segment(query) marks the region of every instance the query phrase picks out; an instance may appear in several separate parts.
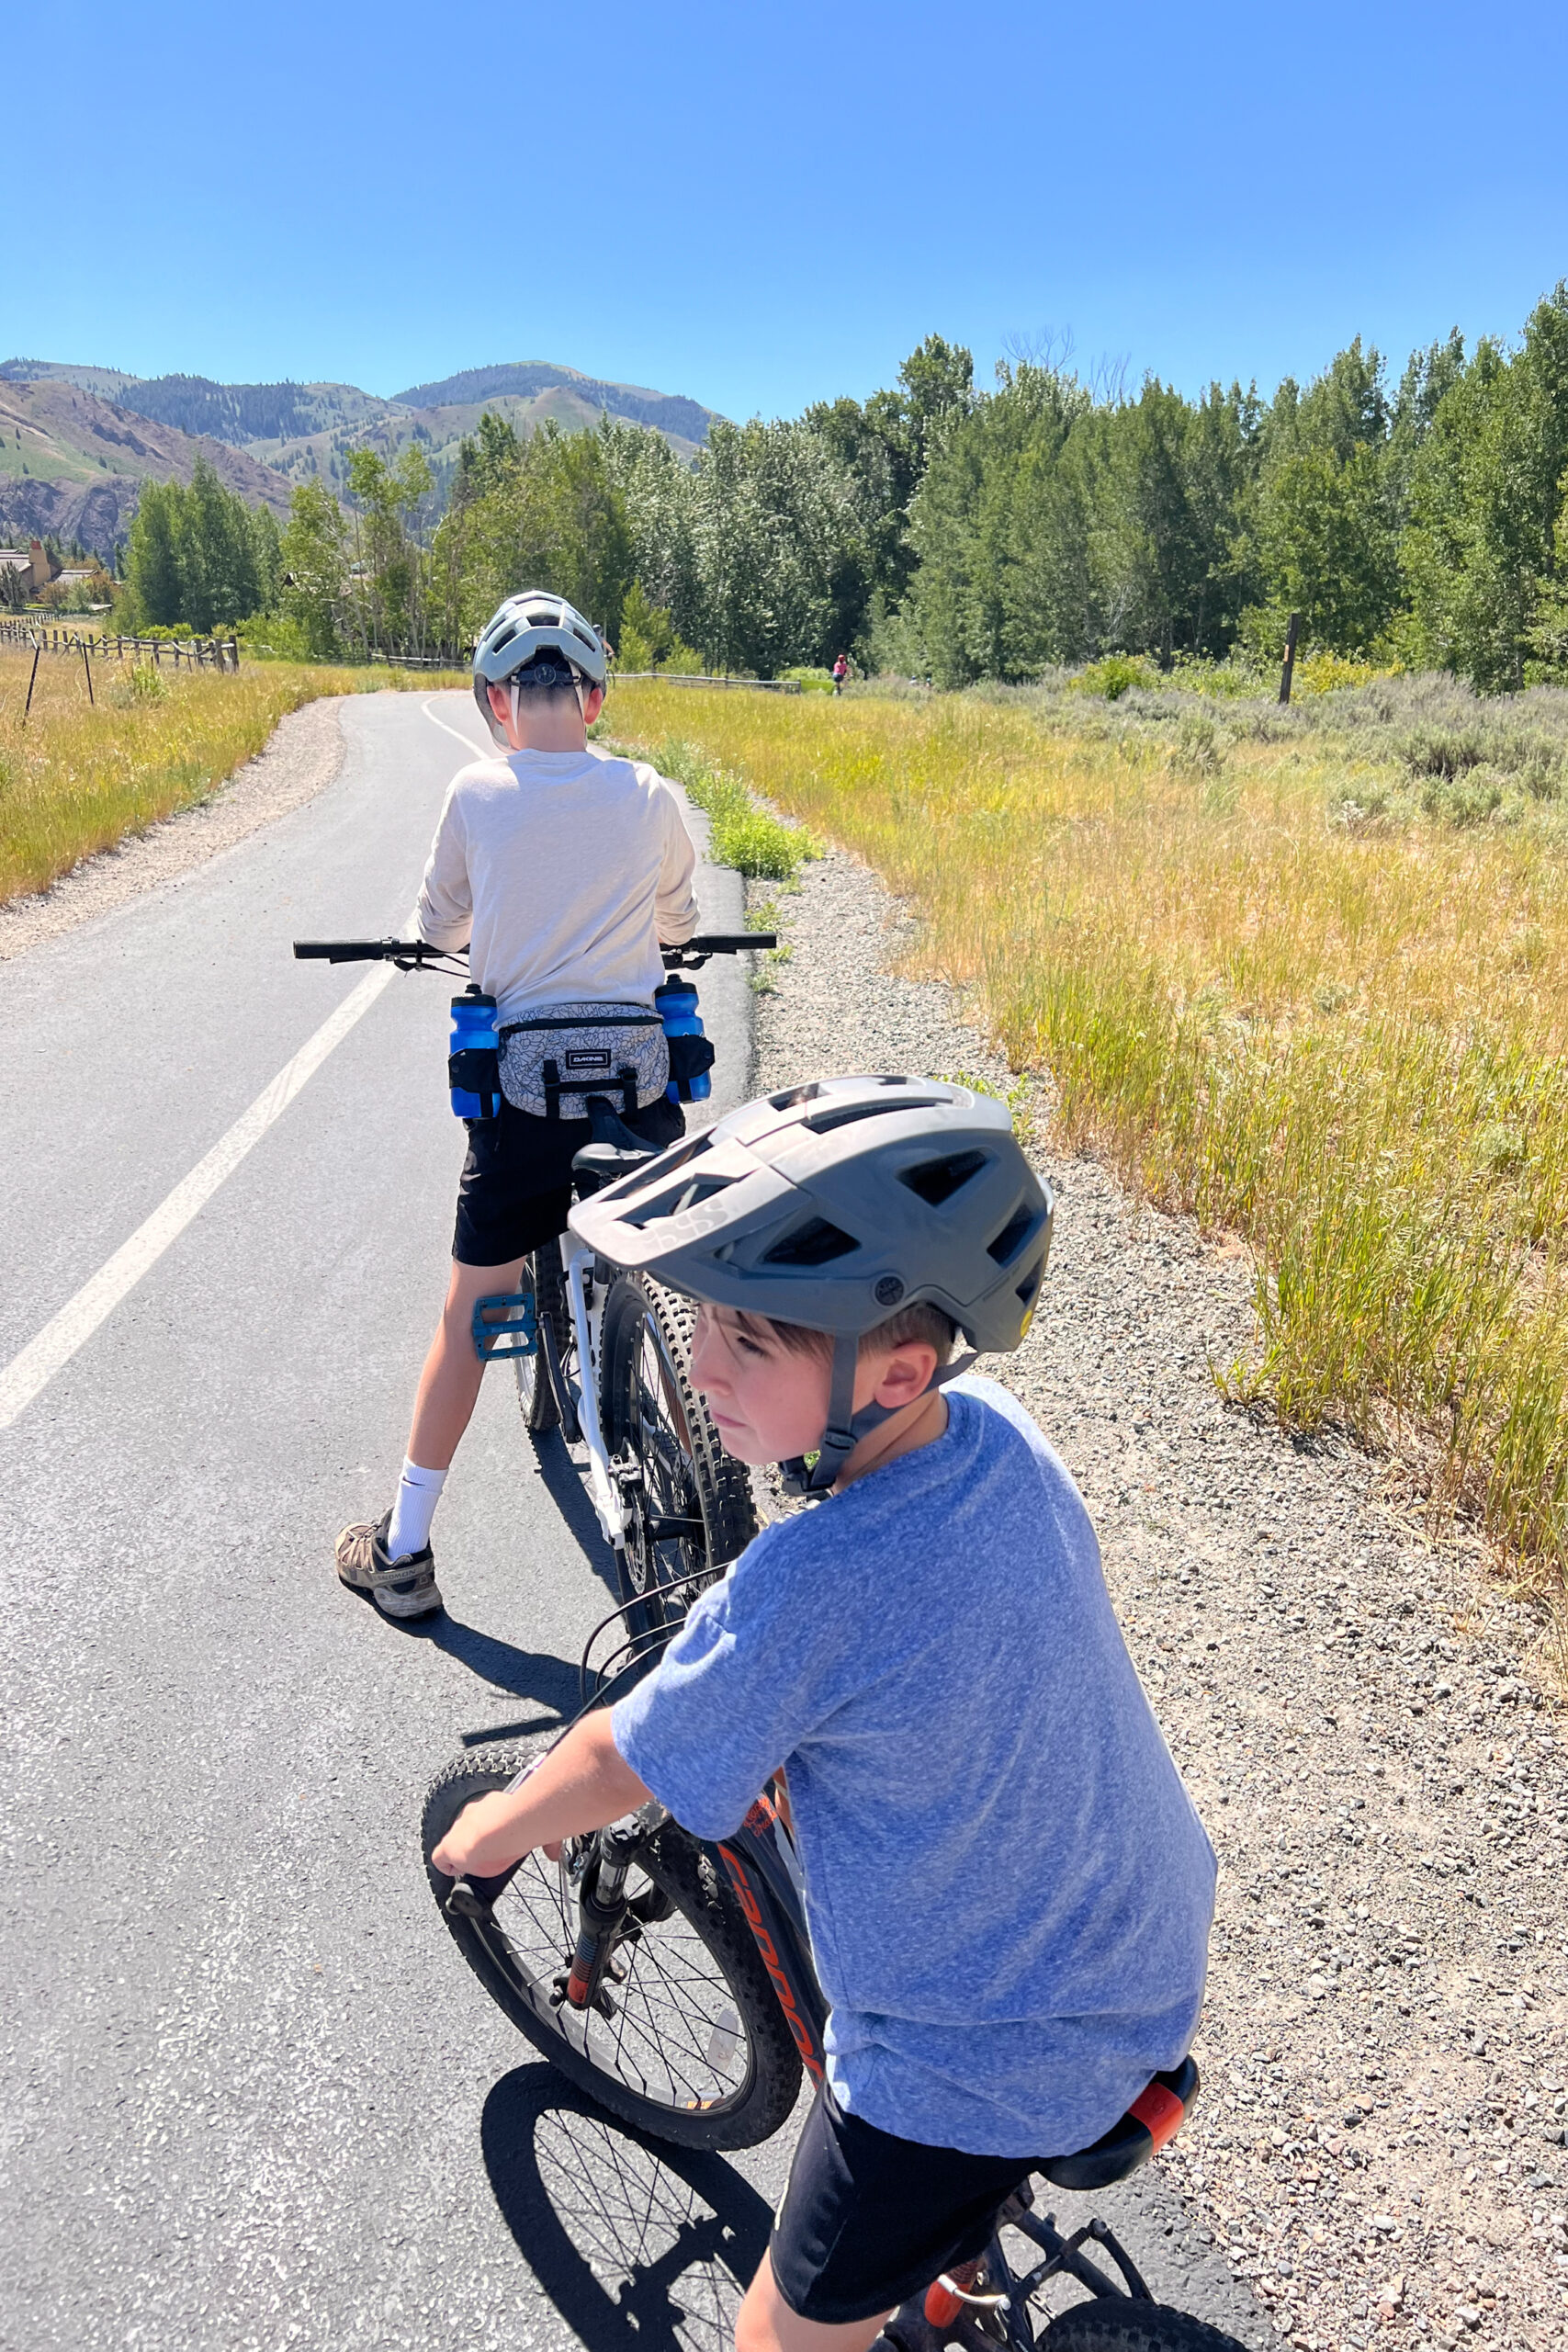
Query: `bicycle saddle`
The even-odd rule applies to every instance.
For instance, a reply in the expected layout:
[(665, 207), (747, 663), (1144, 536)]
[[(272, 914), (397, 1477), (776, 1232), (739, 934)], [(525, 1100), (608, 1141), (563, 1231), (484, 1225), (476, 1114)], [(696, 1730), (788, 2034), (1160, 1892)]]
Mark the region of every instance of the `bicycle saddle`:
[(660, 1148), (649, 1143), (626, 1126), (606, 1097), (591, 1096), (585, 1107), (591, 1123), (592, 1140), (573, 1156), (571, 1166), (581, 1193), (587, 1195), (629, 1172), (656, 1155)]
[(1199, 2093), (1200, 2078), (1196, 2062), (1190, 2055), (1174, 2070), (1156, 2074), (1116, 2124), (1092, 2145), (1076, 2153), (1040, 2163), (1035, 2169), (1053, 2185), (1067, 2190), (1096, 2191), (1122, 2179), (1144, 2164), (1174, 2137)]

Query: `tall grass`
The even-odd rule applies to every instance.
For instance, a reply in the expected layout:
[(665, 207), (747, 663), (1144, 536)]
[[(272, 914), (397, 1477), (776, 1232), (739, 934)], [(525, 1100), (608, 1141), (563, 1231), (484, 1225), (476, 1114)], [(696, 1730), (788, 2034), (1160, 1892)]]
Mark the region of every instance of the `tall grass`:
[(0, 899), (43, 888), (83, 858), (211, 796), (238, 767), (262, 749), (281, 717), (316, 696), (393, 686), (424, 691), (454, 681), (422, 673), (269, 662), (243, 668), (237, 674), (200, 672), (180, 674), (107, 662), (94, 662), (95, 704), (90, 705), (80, 659), (48, 653), (39, 663), (31, 713), (23, 723), (31, 653), (0, 651)]
[[(1439, 1495), (1471, 1504), (1521, 1556), (1561, 1576), (1568, 1555), (1568, 854), (1557, 803), (1543, 785), (1529, 821), (1472, 823), (1466, 808), (1409, 797), (1422, 771), (1419, 695), (1377, 705), (1378, 687), (1322, 700), (1309, 723), (1244, 715), (1223, 730), (1175, 707), (1087, 737), (1039, 700), (827, 701), (668, 690), (650, 684), (618, 690), (615, 725), (651, 744), (677, 726), (723, 766), (868, 861), (923, 914), (923, 967), (962, 985), (1015, 1068), (1049, 1074), (1067, 1140), (1101, 1150), (1147, 1195), (1245, 1237), (1257, 1255), (1258, 1346), (1227, 1378), (1303, 1429), (1334, 1420), (1415, 1453)], [(1555, 697), (1515, 763), (1551, 769), (1568, 700)], [(1348, 819), (1381, 794), (1399, 821)]]

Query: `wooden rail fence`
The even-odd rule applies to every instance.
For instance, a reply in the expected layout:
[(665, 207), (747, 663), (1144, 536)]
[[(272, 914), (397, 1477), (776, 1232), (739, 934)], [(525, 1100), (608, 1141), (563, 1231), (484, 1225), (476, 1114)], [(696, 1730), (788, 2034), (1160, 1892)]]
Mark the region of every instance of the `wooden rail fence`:
[(699, 687), (728, 687), (798, 694), (806, 691), (797, 680), (769, 680), (656, 671), (645, 673), (629, 673), (612, 668), (610, 680), (653, 680), (664, 684)]
[(0, 644), (10, 643), (24, 650), (118, 659), (150, 658), (160, 668), (166, 660), (176, 670), (182, 667), (238, 671), (240, 651), (236, 641), (212, 639), (159, 639), (74, 629), (33, 619), (0, 619)]

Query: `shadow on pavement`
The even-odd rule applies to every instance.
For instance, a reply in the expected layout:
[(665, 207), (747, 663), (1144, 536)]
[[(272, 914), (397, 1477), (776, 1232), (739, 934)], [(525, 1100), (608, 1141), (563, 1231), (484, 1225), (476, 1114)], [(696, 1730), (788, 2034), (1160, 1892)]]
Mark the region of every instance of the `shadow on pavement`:
[(480, 2122), (483, 2156), (497, 2207), (540, 2286), (589, 2352), (678, 2346), (689, 2352), (728, 2352), (740, 2296), (766, 2250), (773, 2215), (767, 2200), (720, 2156), (680, 2150), (644, 2139), (579, 2098), (545, 2062), (518, 2068), (493, 2086)]
[(527, 1652), (443, 1612), (397, 1626), (411, 1638), (423, 1641), (456, 1659), (489, 1686), (519, 1697), (536, 1700), (550, 1713), (508, 1727), (513, 1731), (557, 1726), (577, 1712), (581, 1702), (578, 1666), (547, 1653)]
[(583, 1475), (558, 1430), (535, 1435), (533, 1442), (541, 1480), (596, 1576), (618, 1600), (613, 1555), (601, 1532), (595, 1511), (584, 1487)]

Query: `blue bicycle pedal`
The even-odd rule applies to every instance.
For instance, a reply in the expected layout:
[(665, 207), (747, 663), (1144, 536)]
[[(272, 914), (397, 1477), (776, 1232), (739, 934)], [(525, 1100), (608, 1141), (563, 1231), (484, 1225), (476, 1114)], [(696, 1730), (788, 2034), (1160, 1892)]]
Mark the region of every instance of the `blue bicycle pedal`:
[(482, 1296), (475, 1302), (471, 1328), (476, 1352), (482, 1361), (536, 1353), (537, 1347), (537, 1329), (533, 1291)]

